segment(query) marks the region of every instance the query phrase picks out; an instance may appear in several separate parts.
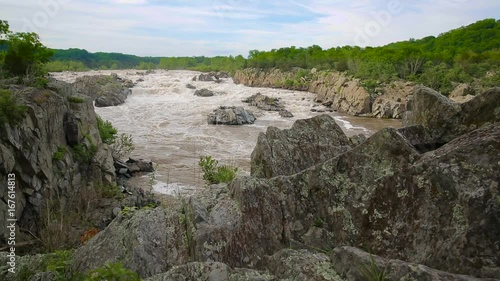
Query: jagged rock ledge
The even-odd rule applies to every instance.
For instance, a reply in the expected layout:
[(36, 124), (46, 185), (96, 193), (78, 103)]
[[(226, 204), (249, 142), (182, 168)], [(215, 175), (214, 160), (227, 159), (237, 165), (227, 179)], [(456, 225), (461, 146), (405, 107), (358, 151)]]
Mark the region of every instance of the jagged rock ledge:
[(124, 103), (128, 95), (131, 95), (131, 89), (135, 84), (130, 80), (125, 80), (121, 78), (116, 74), (112, 74), (110, 75), (99, 75), (78, 77), (73, 85), (78, 93), (88, 96), (95, 100), (95, 107), (101, 107), (116, 106)]

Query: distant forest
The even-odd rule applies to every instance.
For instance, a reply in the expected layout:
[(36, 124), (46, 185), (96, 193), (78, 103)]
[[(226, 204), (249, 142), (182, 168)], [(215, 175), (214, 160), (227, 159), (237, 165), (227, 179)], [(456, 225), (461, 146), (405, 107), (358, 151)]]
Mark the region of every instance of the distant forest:
[(325, 49), (315, 45), (306, 48), (288, 47), (266, 51), (252, 50), (246, 59), (242, 56), (194, 57), (141, 57), (116, 53), (90, 53), (82, 49), (54, 50), (54, 56), (47, 66), (49, 71), (82, 71), (90, 69), (165, 69), (176, 70), (183, 69), (205, 71), (225, 71), (233, 73), (237, 70), (251, 67), (265, 70), (273, 68), (284, 70), (308, 69), (345, 71), (354, 76), (363, 80), (367, 87), (397, 79), (401, 79), (423, 83), (446, 94), (451, 91), (454, 83), (472, 83), (480, 79), (482, 86), (500, 86), (500, 20), (486, 19), (442, 34), (437, 37), (432, 36), (393, 43), (380, 47), (366, 47), (348, 46)]

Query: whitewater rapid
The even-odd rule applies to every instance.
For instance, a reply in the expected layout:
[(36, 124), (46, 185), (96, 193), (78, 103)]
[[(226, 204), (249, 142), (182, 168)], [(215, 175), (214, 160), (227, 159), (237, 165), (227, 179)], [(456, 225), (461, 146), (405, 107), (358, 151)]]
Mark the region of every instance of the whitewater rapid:
[[(252, 88), (234, 84), (231, 79), (223, 79), (223, 83), (192, 81), (192, 78), (201, 73), (190, 71), (164, 71), (158, 70), (151, 74), (141, 75), (137, 70), (123, 70), (119, 71), (94, 71), (82, 73), (53, 73), (54, 78), (73, 83), (77, 76), (117, 73), (120, 77), (136, 81), (143, 78), (134, 88), (124, 104), (119, 106), (94, 109), (104, 119), (111, 121), (120, 132), (132, 135), (136, 147), (131, 156), (150, 159), (158, 165), (153, 188), (157, 193), (174, 194), (179, 191), (189, 192), (205, 185), (198, 164), (199, 156), (210, 155), (222, 163), (238, 166), (240, 174), (249, 174), (250, 166), (250, 156), (260, 132), (265, 132), (268, 126), (274, 126), (282, 129), (290, 128), (295, 120), (309, 118), (322, 113), (310, 112), (314, 107), (316, 110), (327, 109), (314, 102), (315, 94), (290, 90), (263, 88)], [(207, 124), (207, 115), (221, 105), (228, 106), (242, 106), (253, 111), (257, 119), (253, 125), (237, 126), (216, 126)], [(361, 133), (369, 135), (386, 126), (399, 127), (400, 121), (353, 117), (331, 112), (326, 112), (333, 117), (349, 136)], [(280, 98), (286, 108), (293, 113), (294, 118), (281, 118), (277, 112), (262, 111), (241, 101), (258, 92), (271, 97)], [(185, 86), (189, 83), (199, 89), (205, 88), (218, 93), (212, 97), (200, 97), (193, 95), (194, 91)], [(138, 183), (147, 185), (150, 177), (144, 176)]]

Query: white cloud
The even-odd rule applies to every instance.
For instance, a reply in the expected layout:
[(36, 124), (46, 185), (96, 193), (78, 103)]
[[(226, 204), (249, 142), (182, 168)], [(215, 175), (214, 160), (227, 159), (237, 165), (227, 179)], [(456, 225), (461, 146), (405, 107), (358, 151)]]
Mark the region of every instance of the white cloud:
[(147, 4), (148, 3), (147, 0), (112, 0), (112, 3), (121, 4), (141, 5)]
[[(380, 25), (380, 30), (368, 38), (368, 45), (382, 45), (387, 43), (438, 34), (489, 17), (497, 17), (500, 13), (500, 4), (490, 0), (424, 0), (417, 2), (406, 0), (361, 0), (356, 2), (339, 0), (278, 0), (273, 2), (256, 0), (247, 1), (227, 0), (204, 1), (200, 0), (185, 1), (175, 0), (164, 2), (148, 0), (26, 0), (22, 1), (0, 0), (0, 18), (9, 20), (12, 30), (22, 30), (26, 24), (42, 14), (48, 15), (45, 24), (35, 26), (44, 43), (53, 48), (84, 48), (90, 51), (114, 51), (140, 55), (169, 56), (215, 55), (226, 49), (227, 55), (247, 54), (250, 49), (266, 50), (294, 45), (298, 47), (304, 47), (316, 44), (325, 48), (355, 44), (357, 32), (378, 21), (373, 13), (385, 13), (390, 1), (399, 1), (404, 8), (401, 13), (392, 15), (388, 23)], [(52, 1), (60, 3), (55, 12), (49, 15), (41, 4)]]

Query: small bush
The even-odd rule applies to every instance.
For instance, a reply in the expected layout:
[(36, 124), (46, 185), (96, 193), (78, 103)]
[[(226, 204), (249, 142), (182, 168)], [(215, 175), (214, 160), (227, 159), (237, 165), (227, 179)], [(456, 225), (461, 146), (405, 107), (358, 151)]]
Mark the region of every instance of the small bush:
[(96, 185), (95, 188), (101, 198), (115, 198), (120, 196), (121, 194), (120, 188), (116, 185), (111, 185), (107, 184), (109, 185)]
[(117, 130), (117, 129), (113, 127), (112, 123), (109, 121), (104, 121), (101, 117), (97, 116), (97, 123), (100, 136), (103, 142), (104, 143), (109, 144), (113, 144), (116, 138)]
[(84, 279), (87, 281), (99, 281), (103, 280), (112, 281), (140, 281), (138, 274), (130, 270), (123, 267), (122, 263), (118, 262), (119, 263), (108, 263), (101, 267), (89, 272), (88, 277)]
[(48, 85), (49, 80), (43, 77), (36, 77), (31, 84), (34, 87), (40, 89), (45, 89), (49, 86)]
[(84, 277), (77, 274), (70, 274), (69, 269), (73, 262), (73, 250), (59, 250), (52, 253), (46, 255), (43, 259), (43, 264), (45, 271), (49, 271), (53, 273), (55, 277), (51, 280), (57, 281), (78, 280), (85, 280)]
[(131, 135), (123, 134), (122, 134), (117, 138), (115, 139), (113, 144), (112, 145), (113, 157), (116, 159), (120, 159), (130, 154), (135, 148), (133, 140)]
[(27, 111), (27, 106), (17, 104), (14, 94), (8, 90), (0, 90), (0, 122), (3, 124), (7, 124), (14, 125), (18, 124), (22, 120), (23, 120)]
[(199, 165), (202, 169), (203, 173), (203, 179), (209, 184), (228, 183), (232, 181), (236, 176), (238, 169), (237, 167), (233, 167), (226, 165), (219, 165), (218, 161), (214, 159), (210, 156), (204, 156), (200, 158)]
[(81, 143), (76, 145), (72, 148), (73, 154), (77, 161), (81, 163), (89, 163), (95, 155), (97, 151), (97, 146), (93, 144), (91, 144), (89, 148), (83, 143)]
[(68, 96), (68, 101), (71, 103), (75, 103), (79, 104), (80, 103), (84, 103), (84, 99), (79, 97), (74, 96), (70, 96), (69, 98)]
[(59, 146), (56, 152), (54, 152), (53, 159), (54, 160), (63, 160), (67, 152), (67, 148), (64, 146)]

